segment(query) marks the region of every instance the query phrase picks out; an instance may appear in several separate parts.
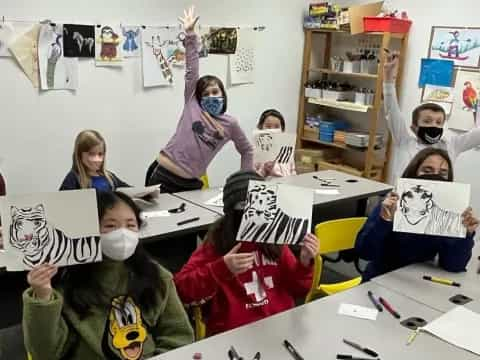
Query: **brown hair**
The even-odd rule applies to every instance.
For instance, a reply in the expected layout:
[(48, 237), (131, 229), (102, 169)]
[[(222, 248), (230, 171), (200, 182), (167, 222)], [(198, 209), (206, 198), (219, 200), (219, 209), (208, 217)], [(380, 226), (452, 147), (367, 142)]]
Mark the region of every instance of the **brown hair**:
[(446, 116), (445, 110), (439, 105), (434, 103), (425, 103), (416, 107), (412, 113), (412, 125), (417, 126), (418, 126), (418, 120), (422, 111), (427, 110), (433, 111), (434, 112), (438, 112), (442, 113), (445, 122)]
[(221, 114), (225, 113), (227, 109), (227, 95), (222, 81), (218, 77), (211, 75), (206, 75), (197, 80), (196, 86), (195, 96), (199, 104), (201, 103), (202, 94), (207, 87), (213, 85), (217, 85), (220, 89), (224, 98), (224, 102)]
[(410, 162), (405, 169), (401, 177), (404, 178), (417, 178), (417, 172), (419, 168), (426, 159), (431, 156), (435, 155), (440, 156), (448, 163), (449, 169), (447, 181), (453, 181), (453, 169), (451, 160), (448, 154), (445, 150), (440, 149), (431, 147), (427, 147), (419, 152), (417, 154)]
[[(89, 188), (91, 185), (91, 178), (88, 174), (87, 170), (81, 159), (83, 153), (90, 151), (94, 147), (99, 145), (103, 146), (104, 156), (106, 155), (106, 144), (104, 138), (100, 134), (100, 133), (94, 130), (84, 130), (78, 134), (75, 140), (73, 156), (73, 161), (72, 170), (79, 176), (80, 189)], [(100, 170), (100, 174), (106, 177), (113, 189), (113, 181), (111, 175), (105, 168), (105, 159)]]

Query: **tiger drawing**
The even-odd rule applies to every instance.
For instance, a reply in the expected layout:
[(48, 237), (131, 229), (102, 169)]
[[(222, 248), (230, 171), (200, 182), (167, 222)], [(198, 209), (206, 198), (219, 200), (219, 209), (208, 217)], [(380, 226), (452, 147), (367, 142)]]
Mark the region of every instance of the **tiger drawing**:
[(302, 241), (308, 230), (308, 219), (292, 217), (286, 214), (278, 207), (276, 189), (276, 185), (260, 184), (249, 189), (247, 197), (246, 208), (245, 206), (240, 233), (239, 240), (259, 242), (259, 243), (290, 244), (296, 244)]
[(23, 262), (28, 268), (32, 268), (43, 263), (66, 265), (81, 263), (92, 262), (101, 260), (100, 238), (95, 236), (78, 238), (70, 238), (60, 230), (51, 225), (47, 222), (45, 210), (43, 205), (39, 204), (32, 208), (27, 207), (21, 208), (11, 206), (10, 245), (23, 253)]

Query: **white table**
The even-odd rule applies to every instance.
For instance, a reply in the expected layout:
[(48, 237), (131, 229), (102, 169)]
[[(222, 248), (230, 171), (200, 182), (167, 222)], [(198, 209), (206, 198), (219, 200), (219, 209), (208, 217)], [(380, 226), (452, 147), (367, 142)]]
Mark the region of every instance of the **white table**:
[(176, 193), (172, 194), (177, 197), (201, 207), (205, 208), (218, 214), (223, 215), (223, 208), (215, 206), (208, 205), (204, 204), (209, 200), (222, 193), (222, 188), (217, 186), (216, 188), (212, 188), (201, 190), (195, 190)]
[(282, 345), (284, 339), (288, 340), (305, 360), (324, 359), (334, 359), (337, 353), (351, 354), (362, 357), (367, 356), (342, 343), (343, 338), (357, 342), (378, 352), (381, 359), (396, 360), (424, 360), (428, 359), (445, 360), (470, 360), (479, 358), (466, 351), (461, 350), (427, 334), (420, 334), (411, 346), (405, 346), (411, 330), (400, 325), (399, 321), (385, 311), (379, 314), (376, 321), (364, 320), (338, 315), (338, 308), (341, 303), (349, 303), (372, 307), (366, 294), (368, 289), (388, 300), (403, 317), (418, 316), (429, 322), (441, 315), (440, 312), (373, 283), (368, 283), (339, 294), (324, 298), (311, 303), (234, 330), (227, 332), (153, 358), (160, 360), (189, 360), (196, 351), (202, 353), (202, 358), (207, 360), (228, 359), (227, 352), (232, 345), (245, 360), (251, 359), (258, 350), (261, 354), (263, 359), (292, 360), (291, 356)]

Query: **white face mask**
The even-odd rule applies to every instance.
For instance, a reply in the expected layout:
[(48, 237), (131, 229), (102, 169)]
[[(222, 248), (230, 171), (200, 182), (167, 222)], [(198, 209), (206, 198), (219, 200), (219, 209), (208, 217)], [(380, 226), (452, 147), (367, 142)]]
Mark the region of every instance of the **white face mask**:
[(118, 261), (123, 261), (131, 257), (134, 253), (139, 242), (139, 238), (138, 233), (125, 228), (120, 228), (118, 229), (101, 235), (101, 245), (103, 254), (112, 259)]

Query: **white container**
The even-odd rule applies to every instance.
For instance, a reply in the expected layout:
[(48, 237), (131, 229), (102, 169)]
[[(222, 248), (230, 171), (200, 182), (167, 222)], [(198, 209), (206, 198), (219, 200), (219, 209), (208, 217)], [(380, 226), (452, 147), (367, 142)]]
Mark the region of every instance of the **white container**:
[(314, 94), (315, 93), (314, 90), (316, 90), (316, 89), (308, 87), (305, 87), (305, 97), (315, 97)]
[(365, 105), (373, 105), (374, 101), (374, 93), (366, 93), (365, 96)]
[(371, 59), (373, 60), (368, 60), (368, 73), (371, 74), (377, 74), (378, 72), (378, 61), (375, 59)]
[(369, 60), (363, 59), (361, 60), (360, 61), (360, 72), (363, 73), (369, 73)]
[(342, 59), (332, 58), (331, 57), (330, 62), (331, 70), (337, 72), (342, 72), (343, 70), (343, 61)]
[(354, 101), (356, 104), (365, 105), (365, 101), (366, 95), (364, 92), (355, 92), (355, 97)]
[(360, 60), (352, 61), (345, 60), (343, 63), (343, 72), (350, 73), (359, 73), (360, 71)]
[(354, 92), (350, 91), (339, 91), (337, 96), (337, 100), (340, 101), (353, 101), (354, 99)]
[(330, 90), (324, 89), (322, 93), (323, 93), (323, 99), (326, 100), (333, 101), (337, 101), (338, 99), (339, 92), (334, 90)]

